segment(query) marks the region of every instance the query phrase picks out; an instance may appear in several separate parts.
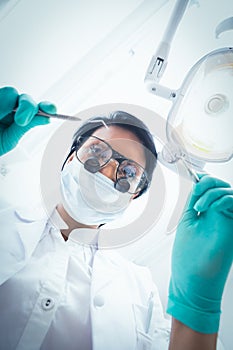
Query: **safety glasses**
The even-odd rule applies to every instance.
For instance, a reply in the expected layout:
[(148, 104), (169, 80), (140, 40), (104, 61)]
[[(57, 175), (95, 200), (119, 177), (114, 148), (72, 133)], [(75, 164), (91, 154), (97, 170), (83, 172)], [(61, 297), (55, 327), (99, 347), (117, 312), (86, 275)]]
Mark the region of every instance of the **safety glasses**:
[(76, 151), (76, 156), (79, 161), (84, 165), (85, 169), (92, 173), (96, 173), (102, 168), (107, 165), (110, 160), (114, 159), (118, 163), (116, 171), (116, 176), (115, 180), (114, 187), (121, 192), (127, 192), (131, 194), (135, 194), (141, 191), (148, 182), (146, 172), (144, 168), (136, 162), (132, 160), (125, 157), (116, 151), (105, 141), (95, 136), (89, 136), (81, 139), (82, 145)]

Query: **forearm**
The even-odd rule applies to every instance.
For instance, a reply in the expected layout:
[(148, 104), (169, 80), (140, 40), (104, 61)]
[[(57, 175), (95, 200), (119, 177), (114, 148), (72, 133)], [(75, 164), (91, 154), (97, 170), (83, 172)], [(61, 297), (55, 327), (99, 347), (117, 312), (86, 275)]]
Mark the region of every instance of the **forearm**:
[(184, 324), (173, 318), (172, 321), (172, 326), (170, 342), (169, 346), (169, 350), (215, 350), (217, 341), (217, 333), (211, 334), (206, 334), (197, 332), (186, 326)]

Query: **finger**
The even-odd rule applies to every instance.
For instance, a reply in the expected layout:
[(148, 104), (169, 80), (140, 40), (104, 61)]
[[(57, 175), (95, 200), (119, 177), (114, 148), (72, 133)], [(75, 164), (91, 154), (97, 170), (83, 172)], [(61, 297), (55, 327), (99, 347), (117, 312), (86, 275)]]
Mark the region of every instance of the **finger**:
[(196, 218), (197, 212), (200, 212), (195, 205), (201, 197), (205, 191), (208, 191), (208, 189), (219, 187), (228, 188), (230, 187), (230, 184), (229, 184), (224, 181), (217, 178), (211, 176), (205, 173), (198, 173), (198, 178), (199, 176), (200, 181), (194, 184), (192, 192), (189, 197), (185, 206), (184, 213), (189, 217), (194, 215)]
[(208, 174), (203, 172), (204, 173), (197, 173), (199, 180), (201, 179), (205, 176), (210, 176)]
[(231, 188), (221, 188), (217, 187), (219, 188), (213, 188), (206, 191), (197, 201), (194, 206), (194, 209), (198, 212), (203, 212), (207, 210), (213, 204), (224, 196), (229, 195), (233, 195), (233, 189)]
[(38, 106), (34, 100), (30, 96), (26, 94), (22, 94), (19, 98), (17, 111), (16, 111), (14, 119), (16, 124), (19, 126), (25, 126), (29, 124), (32, 120), (38, 111)]
[(227, 210), (233, 217), (233, 195), (231, 194), (227, 194), (214, 202), (211, 206), (213, 208), (218, 208), (221, 210), (219, 211), (225, 212)]
[(201, 196), (203, 193), (212, 188), (219, 188), (217, 187), (223, 188), (221, 187), (228, 188), (232, 186), (228, 183), (220, 179), (207, 175), (205, 176), (203, 176), (198, 183), (196, 183), (193, 190), (193, 194), (196, 196)]
[(45, 117), (38, 116), (34, 117), (30, 123), (24, 126), (20, 126), (14, 123), (9, 126), (4, 132), (2, 136), (2, 144), (4, 144), (4, 148), (7, 152), (14, 148), (18, 143), (21, 138), (27, 131), (36, 126), (48, 124), (49, 122), (49, 118)]
[(185, 206), (185, 211), (190, 210), (192, 210), (195, 204), (198, 199), (198, 197), (193, 194), (193, 190), (189, 195)]
[(0, 119), (4, 118), (7, 115), (12, 112), (15, 107), (16, 107), (18, 98), (18, 93), (16, 89), (12, 87), (2, 87), (4, 88), (0, 88)]
[(40, 102), (39, 105), (39, 109), (44, 112), (50, 114), (56, 114), (57, 110), (55, 105), (47, 101), (42, 101), (44, 102)]
[(31, 122), (26, 125), (22, 127), (19, 127), (23, 132), (24, 133), (28, 131), (30, 129), (36, 126), (44, 125), (49, 124), (49, 118), (41, 116), (35, 116), (32, 120)]
[[(190, 194), (187, 200), (184, 211), (191, 210), (193, 210), (193, 208), (199, 197), (200, 196), (195, 195), (195, 188), (198, 182), (196, 183), (194, 183), (193, 186), (192, 192)], [(208, 176), (208, 174), (206, 173), (197, 173), (198, 178), (201, 180), (204, 176)], [(196, 216), (196, 211), (195, 214)]]

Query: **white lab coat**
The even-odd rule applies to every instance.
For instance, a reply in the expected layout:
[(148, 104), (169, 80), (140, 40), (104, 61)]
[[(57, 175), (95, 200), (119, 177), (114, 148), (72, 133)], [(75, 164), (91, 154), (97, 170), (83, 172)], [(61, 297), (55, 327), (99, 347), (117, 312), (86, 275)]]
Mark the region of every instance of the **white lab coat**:
[[(1, 228), (0, 243), (0, 302), (1, 306), (0, 327), (0, 349), (5, 350), (17, 349), (27, 350), (42, 349), (57, 350), (66, 348), (70, 349), (119, 350), (155, 349), (162, 350), (168, 348), (170, 331), (170, 322), (164, 319), (162, 308), (157, 290), (147, 268), (141, 267), (127, 261), (113, 250), (103, 249), (97, 250), (90, 260), (90, 246), (80, 246), (75, 239), (74, 235), (79, 233), (79, 229), (65, 242), (57, 225), (61, 228), (62, 222), (54, 225), (54, 220), (49, 220), (42, 208), (37, 210), (21, 209), (15, 209), (2, 202), (0, 224)], [(89, 293), (81, 276), (87, 276), (91, 265)], [(80, 320), (86, 317), (86, 327), (82, 331)], [(89, 255), (89, 265), (81, 258)], [(90, 329), (90, 339), (86, 343), (88, 333)], [(78, 340), (80, 336), (83, 331), (83, 340)], [(85, 234), (85, 230), (80, 230), (81, 234)], [(87, 230), (87, 236), (91, 232)], [(53, 217), (57, 215), (54, 211)], [(75, 266), (72, 271), (72, 264)]]
[[(3, 201), (0, 205), (0, 301), (1, 305), (0, 322), (0, 349), (8, 350), (13, 349), (40, 349), (43, 342), (43, 349), (64, 349), (61, 342), (60, 348), (57, 344), (50, 346), (43, 340), (55, 319), (64, 295), (65, 270), (69, 256), (67, 248), (57, 229), (46, 236), (46, 229), (48, 218), (42, 208), (30, 210), (14, 210)], [(86, 301), (90, 307), (91, 318), (90, 320), (91, 334), (94, 350), (117, 349), (157, 349), (162, 350), (168, 348), (170, 325), (163, 317), (161, 305), (158, 297), (157, 290), (152, 281), (148, 270), (128, 262), (120, 257), (114, 250), (95, 253), (93, 274), (95, 278), (91, 289), (92, 293)], [(26, 266), (30, 267), (29, 260), (40, 253), (44, 235), (48, 238), (46, 244), (53, 242), (52, 250), (57, 252), (56, 259), (53, 254), (54, 263), (53, 268), (47, 266), (36, 273), (39, 285), (44, 278), (45, 272), (50, 271), (50, 276), (47, 281), (47, 285), (43, 283), (44, 293), (40, 291), (40, 302), (31, 301), (31, 310), (28, 309), (26, 292), (30, 290), (30, 282), (28, 278), (26, 287), (22, 288), (22, 283), (17, 284), (17, 279), (24, 270)], [(5, 197), (9, 197), (9, 190), (15, 196), (19, 186), (13, 182), (22, 166), (15, 172), (10, 168), (11, 163), (15, 166), (15, 160), (21, 160), (22, 155), (18, 154), (9, 161), (9, 155), (2, 158), (0, 165), (0, 178), (2, 182), (1, 196), (5, 192)], [(232, 268), (223, 298), (223, 313), (221, 321), (220, 334), (224, 332), (229, 345), (226, 349), (231, 349), (231, 334), (232, 314), (231, 309), (233, 272)], [(70, 343), (64, 348), (86, 350), (80, 343), (73, 344), (72, 339)], [(53, 303), (46, 306), (48, 297), (53, 289)], [(65, 336), (65, 329), (59, 329), (61, 336), (58, 342)], [(23, 317), (33, 309), (32, 318)], [(110, 297), (108, 306), (102, 295)], [(82, 313), (86, 307), (82, 299), (79, 306), (83, 306)], [(7, 346), (6, 339), (11, 339), (12, 346)], [(29, 202), (28, 196), (22, 198), (25, 204)], [(122, 293), (115, 294), (120, 285)], [(33, 192), (33, 188), (29, 188), (29, 194)], [(67, 310), (71, 302), (67, 300)], [(222, 345), (218, 344), (218, 349), (223, 349)], [(34, 192), (29, 196), (34, 198)], [(13, 296), (9, 291), (14, 291)], [(53, 285), (49, 284), (52, 279)], [(28, 171), (27, 167), (24, 177)], [(66, 324), (67, 319), (63, 319)], [(76, 322), (75, 318), (71, 321)], [(56, 275), (56, 279), (52, 278)]]

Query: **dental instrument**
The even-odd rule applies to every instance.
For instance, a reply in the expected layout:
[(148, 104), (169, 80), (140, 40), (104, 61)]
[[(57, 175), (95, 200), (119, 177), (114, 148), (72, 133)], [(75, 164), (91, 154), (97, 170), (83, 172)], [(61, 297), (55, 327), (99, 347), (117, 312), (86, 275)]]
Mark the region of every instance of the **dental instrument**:
[[(38, 110), (37, 115), (39, 116), (43, 116), (49, 118), (54, 118), (64, 120), (75, 121), (79, 121), (82, 119), (80, 118), (75, 116), (71, 116), (62, 114), (49, 114), (44, 112), (40, 110)], [(14, 110), (13, 108), (13, 112), (16, 113), (17, 109), (16, 107)]]

